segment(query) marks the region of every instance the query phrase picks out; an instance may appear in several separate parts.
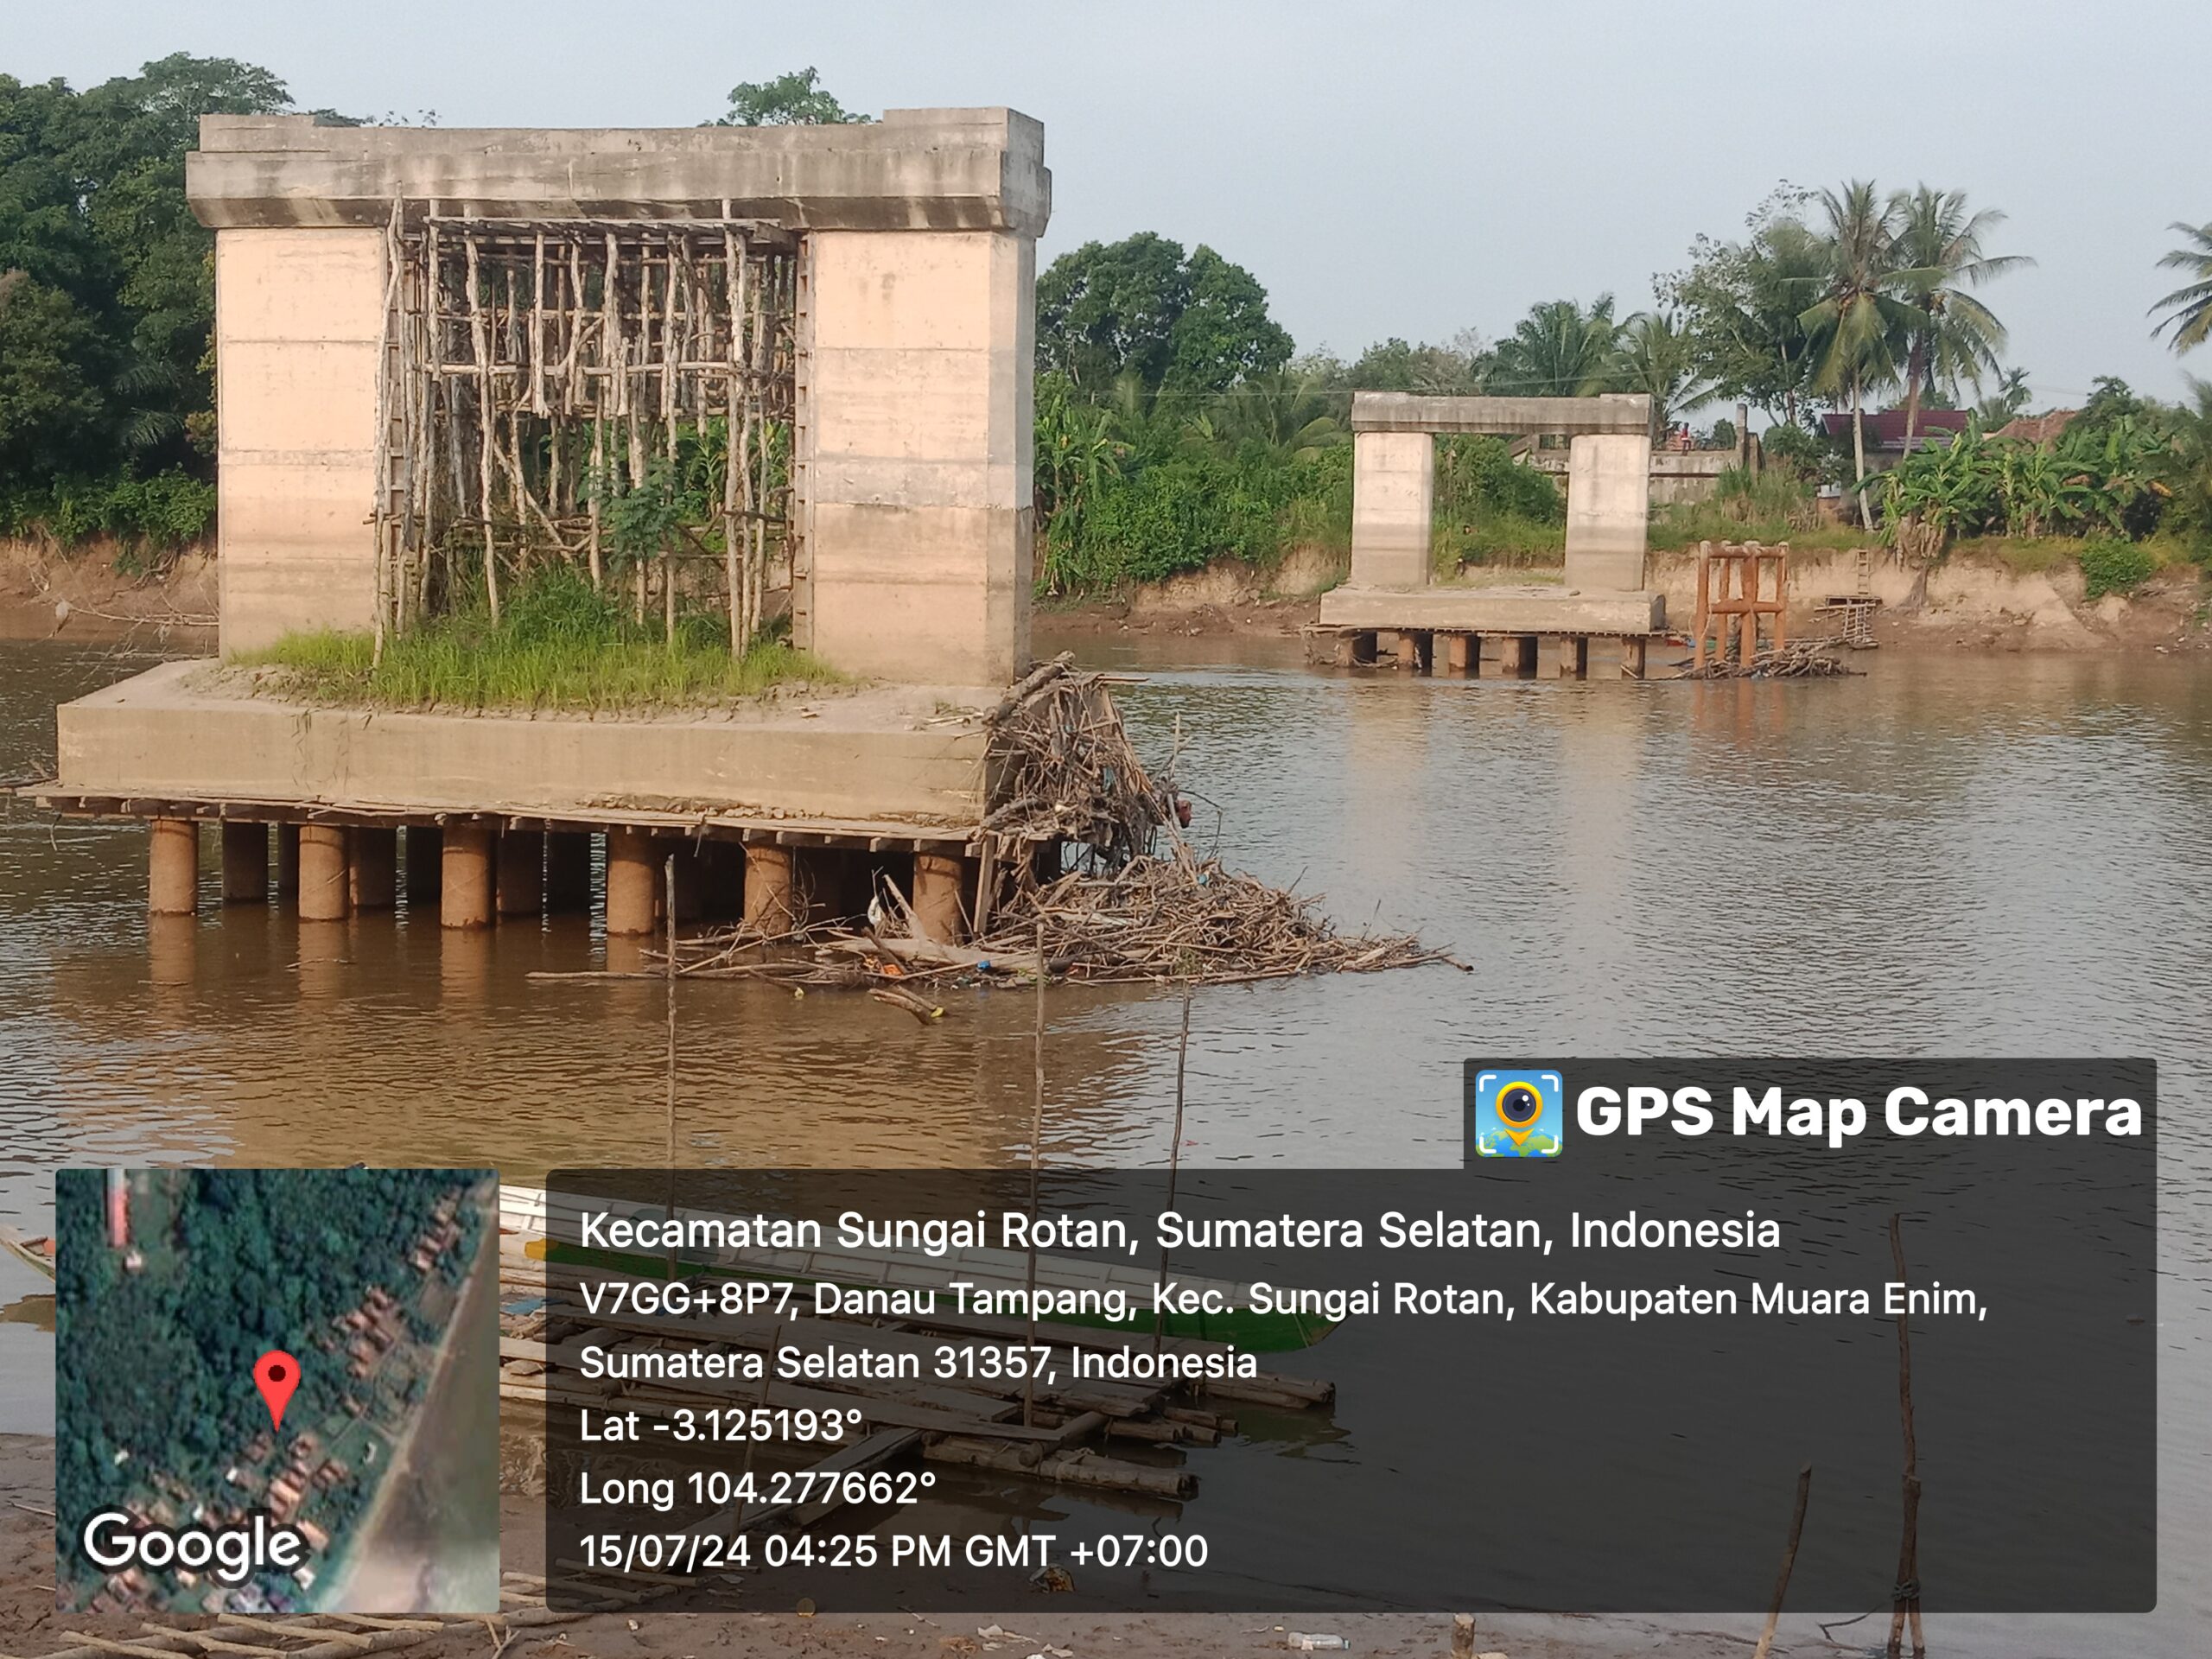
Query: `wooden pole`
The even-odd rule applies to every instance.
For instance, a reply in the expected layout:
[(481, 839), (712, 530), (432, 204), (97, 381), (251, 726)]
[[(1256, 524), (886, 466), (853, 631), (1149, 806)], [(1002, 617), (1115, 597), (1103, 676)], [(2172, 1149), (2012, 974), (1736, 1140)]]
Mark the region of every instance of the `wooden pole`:
[[(1040, 915), (1036, 926), (1036, 997), (1033, 1041), (1033, 1108), (1029, 1135), (1028, 1243), (1025, 1281), (1029, 1318), (1028, 1344), (1033, 1347), (1036, 1341), (1036, 1296), (1037, 1259), (1035, 1219), (1038, 1212), (1045, 1079), (1046, 992), (1048, 976), (1046, 923)], [(1034, 1427), (1034, 1369), (1033, 1365), (1024, 1380), (1023, 1426)]]
[(475, 358), (479, 436), (480, 507), (483, 522), (486, 589), (491, 620), (497, 625), (500, 609), (495, 540), (493, 525), (493, 427), (490, 332), (483, 314), (479, 285), (480, 254), (477, 238), (470, 235), (466, 245), (471, 339)]
[[(1187, 977), (1184, 980), (1176, 1071), (1173, 1122), (1172, 1134), (1166, 1209), (1172, 1210), (1175, 1203), (1185, 1112), (1185, 1081), (1192, 995), (1192, 983)], [(1154, 1350), (1157, 1354), (1164, 1344), (1165, 1306), (1155, 1309)], [(1164, 1243), (1160, 1251), (1159, 1276), (1162, 1285), (1166, 1281), (1170, 1255)], [(1043, 959), (1040, 948), (1039, 957), (1040, 969)]]
[(1753, 1659), (1767, 1659), (1775, 1637), (1799, 1547), (1807, 1511), (1813, 1468), (1809, 1462), (1802, 1467), (1797, 1478), (1792, 1519), (1769, 1614), (1754, 1652)]
[[(1897, 1319), (1899, 1353), (1899, 1399), (1904, 1457), (1902, 1534), (1897, 1580), (1893, 1593), (1892, 1621), (1886, 1649), (1887, 1659), (1899, 1659), (1905, 1625), (1910, 1622), (1916, 1659), (1926, 1654), (1920, 1616), (1920, 1586), (1917, 1580), (1917, 1513), (1922, 1488), (1916, 1468), (1916, 1434), (1912, 1399), (1909, 1314), (1902, 1306)], [(1888, 1233), (1897, 1282), (1902, 1286), (1910, 1282), (1902, 1242), (1902, 1214), (1894, 1212), (1889, 1220)]]

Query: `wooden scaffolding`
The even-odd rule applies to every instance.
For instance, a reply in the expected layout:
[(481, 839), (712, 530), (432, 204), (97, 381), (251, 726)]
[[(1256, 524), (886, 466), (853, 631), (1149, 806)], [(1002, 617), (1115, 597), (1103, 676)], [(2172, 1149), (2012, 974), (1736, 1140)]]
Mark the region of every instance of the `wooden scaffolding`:
[(680, 598), (725, 612), (732, 648), (741, 650), (762, 626), (771, 564), (793, 553), (792, 469), (801, 293), (796, 237), (780, 226), (731, 217), (660, 220), (459, 217), (401, 201), (390, 219), (378, 421), (377, 639), (477, 599), (496, 620), (505, 591), (540, 561), (566, 562), (599, 587), (625, 582), (643, 622), (655, 587), (666, 627), (674, 632)]
[(1693, 674), (1706, 667), (1708, 638), (1715, 661), (1733, 660), (1748, 670), (1760, 654), (1759, 619), (1768, 618), (1766, 652), (1778, 655), (1786, 645), (1788, 543), (1768, 546), (1757, 543), (1715, 544), (1708, 541), (1699, 544), (1698, 595), (1692, 628)]

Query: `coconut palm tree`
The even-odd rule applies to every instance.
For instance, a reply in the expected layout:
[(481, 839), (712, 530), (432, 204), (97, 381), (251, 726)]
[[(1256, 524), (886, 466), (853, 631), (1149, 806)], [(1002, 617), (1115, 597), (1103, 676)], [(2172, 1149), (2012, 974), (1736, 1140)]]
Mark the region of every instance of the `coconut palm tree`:
[(1615, 380), (1621, 324), (1615, 320), (1613, 296), (1602, 294), (1586, 313), (1572, 299), (1538, 303), (1497, 346), (1488, 386), (1500, 395), (1574, 397), (1592, 395), (1607, 389)]
[(1991, 393), (1982, 397), (1976, 407), (1982, 428), (1993, 432), (2026, 413), (2033, 397), (2024, 369), (2015, 367), (2005, 371)]
[(1924, 391), (1935, 384), (1955, 388), (1961, 380), (1979, 386), (1983, 375), (1995, 370), (2007, 334), (1990, 308), (1967, 291), (2005, 273), (2035, 263), (2024, 255), (1992, 255), (1984, 250), (1983, 237), (2003, 223), (2005, 216), (1995, 209), (1968, 212), (1964, 192), (1934, 190), (1923, 183), (1910, 193), (1898, 192), (1891, 200), (1899, 288), (1916, 315), (1907, 327), (1905, 343), (1905, 443), (1912, 445)]
[(1892, 205), (1880, 201), (1872, 181), (1854, 181), (1838, 192), (1824, 189), (1818, 199), (1827, 222), (1821, 239), (1822, 265), (1815, 302), (1801, 314), (1801, 321), (1814, 341), (1815, 388), (1848, 403), (1853, 425), (1856, 488), (1862, 522), (1871, 522), (1866, 487), (1864, 405), (1866, 391), (1895, 378), (1917, 314), (1903, 297), (1909, 272), (1899, 264), (1896, 245), (1897, 217)]
[(2160, 267), (2184, 270), (2195, 280), (2161, 299), (2152, 309), (2169, 313), (2154, 331), (2154, 334), (2173, 328), (2172, 345), (2177, 353), (2189, 351), (2212, 337), (2212, 221), (2200, 226), (2177, 221), (2169, 227), (2186, 238), (2187, 245), (2167, 252), (2159, 261)]
[(1715, 384), (1699, 371), (1697, 342), (1681, 324), (1678, 313), (1670, 309), (1635, 314), (1623, 327), (1614, 384), (1622, 390), (1643, 393), (1650, 398), (1650, 438), (1655, 447), (1680, 416), (1708, 399)]

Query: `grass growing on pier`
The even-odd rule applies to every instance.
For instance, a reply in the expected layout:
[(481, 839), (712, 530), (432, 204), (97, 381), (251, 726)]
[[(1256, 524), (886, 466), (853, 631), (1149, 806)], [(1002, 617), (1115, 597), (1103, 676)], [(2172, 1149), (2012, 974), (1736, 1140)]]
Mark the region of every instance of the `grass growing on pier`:
[(810, 656), (780, 640), (760, 641), (741, 657), (730, 653), (721, 619), (702, 615), (680, 620), (673, 643), (663, 637), (657, 620), (640, 626), (613, 596), (599, 593), (570, 573), (555, 570), (512, 594), (495, 626), (480, 611), (439, 619), (387, 641), (380, 662), (366, 632), (325, 631), (288, 635), (264, 651), (233, 658), (238, 665), (281, 667), (285, 692), (318, 702), (404, 709), (619, 710), (715, 703), (754, 697), (779, 685), (835, 683), (841, 677)]

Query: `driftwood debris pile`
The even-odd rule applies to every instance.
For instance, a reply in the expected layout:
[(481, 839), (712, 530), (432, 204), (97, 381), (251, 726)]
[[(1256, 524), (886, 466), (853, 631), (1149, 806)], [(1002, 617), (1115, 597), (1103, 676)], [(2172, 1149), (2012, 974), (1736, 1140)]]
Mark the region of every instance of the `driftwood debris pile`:
[(1747, 665), (1735, 659), (1714, 657), (1698, 667), (1685, 666), (1677, 674), (1678, 678), (1710, 680), (1834, 677), (1857, 675), (1859, 671), (1847, 667), (1827, 652), (1847, 643), (1842, 636), (1792, 640), (1779, 649), (1762, 645)]
[(918, 992), (931, 985), (1034, 978), (1040, 966), (1052, 978), (1101, 982), (1183, 980), (1218, 985), (1322, 972), (1364, 972), (1453, 961), (1411, 934), (1338, 933), (1320, 911), (1320, 897), (1282, 891), (1197, 852), (1183, 832), (1190, 812), (1169, 767), (1156, 779), (1138, 757), (1101, 676), (1077, 671), (1065, 654), (1032, 671), (991, 712), (994, 801), (985, 817), (970, 944), (955, 946), (925, 938), (895, 883), (881, 881), (867, 925), (820, 925), (771, 941), (740, 930), (682, 943), (677, 967), (683, 976), (762, 978), (793, 985), (863, 988), (925, 1018), (937, 1011)]

